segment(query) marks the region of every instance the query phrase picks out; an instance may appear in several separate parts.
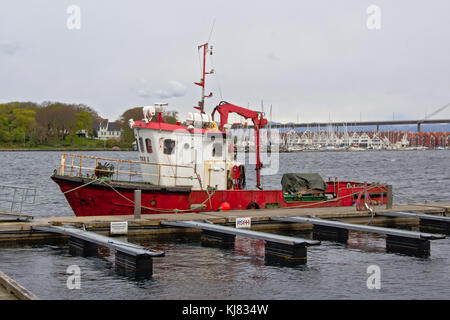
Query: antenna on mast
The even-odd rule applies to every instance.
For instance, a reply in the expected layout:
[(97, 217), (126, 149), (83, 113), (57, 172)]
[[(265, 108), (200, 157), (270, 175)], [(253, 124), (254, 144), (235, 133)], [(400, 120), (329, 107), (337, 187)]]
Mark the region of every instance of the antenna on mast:
[(204, 104), (205, 98), (208, 98), (213, 96), (212, 92), (208, 94), (210, 95), (205, 96), (205, 83), (206, 75), (209, 74), (213, 74), (215, 69), (211, 69), (208, 73), (206, 70), (206, 55), (208, 52), (211, 56), (213, 54), (212, 49), (214, 48), (207, 43), (197, 46), (199, 51), (202, 47), (203, 49), (203, 60), (202, 73), (202, 77), (199, 82), (193, 82), (197, 85), (201, 86), (202, 90), (201, 101), (199, 101), (199, 105), (193, 108), (200, 110), (201, 113), (204, 113)]

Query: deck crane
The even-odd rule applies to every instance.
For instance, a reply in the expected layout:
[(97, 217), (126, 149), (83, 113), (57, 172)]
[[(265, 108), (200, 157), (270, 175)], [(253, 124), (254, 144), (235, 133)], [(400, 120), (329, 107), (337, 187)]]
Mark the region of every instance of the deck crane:
[(219, 105), (215, 107), (212, 113), (212, 119), (214, 122), (214, 115), (217, 110), (220, 116), (220, 130), (223, 130), (225, 125), (228, 123), (228, 115), (231, 113), (235, 113), (247, 119), (252, 119), (255, 131), (256, 151), (256, 172), (257, 182), (256, 186), (258, 189), (262, 189), (260, 181), (260, 172), (262, 165), (260, 159), (260, 130), (269, 122), (264, 117), (264, 113), (248, 109), (234, 105), (224, 101), (221, 101)]

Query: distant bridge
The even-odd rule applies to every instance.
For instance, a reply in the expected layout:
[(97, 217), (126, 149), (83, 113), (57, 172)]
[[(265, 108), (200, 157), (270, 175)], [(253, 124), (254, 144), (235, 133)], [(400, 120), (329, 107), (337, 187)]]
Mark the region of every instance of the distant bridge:
[[(362, 121), (340, 122), (323, 122), (301, 123), (272, 124), (271, 125), (272, 128), (291, 128), (322, 127), (326, 127), (330, 125), (335, 127), (352, 126), (376, 126), (378, 133), (381, 126), (392, 125), (417, 125), (417, 131), (420, 132), (421, 126), (423, 124), (450, 124), (450, 119), (428, 119), (426, 120), (400, 120), (378, 121)], [(234, 125), (233, 128), (238, 128), (243, 127), (243, 125)]]

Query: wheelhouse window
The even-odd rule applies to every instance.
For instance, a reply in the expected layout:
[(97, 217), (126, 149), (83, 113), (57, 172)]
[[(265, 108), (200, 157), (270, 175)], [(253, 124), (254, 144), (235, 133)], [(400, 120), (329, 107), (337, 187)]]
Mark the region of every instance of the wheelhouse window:
[(171, 139), (165, 139), (163, 144), (164, 148), (163, 154), (173, 154), (175, 150), (175, 141)]
[(213, 144), (212, 155), (214, 157), (222, 157), (222, 144), (220, 143), (215, 143)]
[(139, 149), (139, 142), (137, 138), (135, 139), (136, 149), (137, 151), (141, 151)]
[(140, 136), (139, 141), (139, 148), (140, 150), (139, 149), (140, 152), (144, 153), (144, 147), (143, 140)]
[(150, 139), (148, 138), (146, 138), (145, 141), (147, 153), (152, 153), (152, 144)]

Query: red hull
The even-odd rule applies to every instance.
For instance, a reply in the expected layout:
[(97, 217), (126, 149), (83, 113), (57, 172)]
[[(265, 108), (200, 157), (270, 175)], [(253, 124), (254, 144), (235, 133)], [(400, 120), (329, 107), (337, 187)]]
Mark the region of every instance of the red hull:
[[(55, 175), (51, 178), (58, 184), (62, 192), (66, 192), (65, 196), (76, 216), (129, 215), (134, 214), (134, 189), (142, 190), (141, 202), (143, 214), (174, 213), (209, 211), (218, 211), (223, 202), (228, 202), (231, 210), (245, 210), (255, 206), (259, 208), (307, 207), (311, 208), (318, 207), (329, 207), (352, 206), (358, 197), (358, 193), (364, 190), (363, 184), (352, 182), (328, 182), (328, 188), (326, 193), (331, 199), (324, 201), (285, 201), (282, 190), (218, 190), (208, 200), (208, 195), (205, 191), (193, 190), (181, 187), (159, 187), (137, 183), (109, 182), (110, 186), (104, 183), (96, 182), (80, 187), (91, 181), (90, 179)], [(380, 205), (386, 203), (386, 194), (383, 187), (373, 187), (369, 187), (370, 199)], [(205, 204), (205, 209), (191, 209), (192, 204)], [(70, 191), (77, 187), (81, 188)]]

